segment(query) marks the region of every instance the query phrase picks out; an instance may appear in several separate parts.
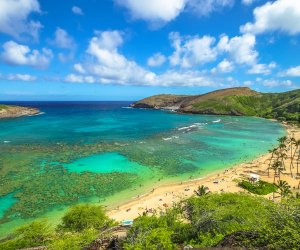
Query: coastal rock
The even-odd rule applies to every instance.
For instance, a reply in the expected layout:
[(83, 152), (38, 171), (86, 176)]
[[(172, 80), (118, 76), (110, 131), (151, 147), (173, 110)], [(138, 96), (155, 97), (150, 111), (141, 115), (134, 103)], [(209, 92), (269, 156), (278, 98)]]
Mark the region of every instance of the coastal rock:
[(14, 118), (24, 116), (28, 116), (35, 115), (40, 113), (39, 109), (34, 108), (17, 106), (5, 105), (0, 105), (0, 119), (9, 118)]

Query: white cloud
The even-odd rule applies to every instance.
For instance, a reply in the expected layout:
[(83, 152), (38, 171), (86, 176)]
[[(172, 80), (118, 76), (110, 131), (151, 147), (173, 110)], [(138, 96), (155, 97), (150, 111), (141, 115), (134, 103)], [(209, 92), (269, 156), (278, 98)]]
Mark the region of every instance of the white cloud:
[(203, 71), (193, 70), (169, 70), (161, 74), (157, 74), (151, 71), (147, 70), (140, 66), (134, 61), (127, 58), (119, 52), (119, 48), (123, 43), (122, 33), (118, 31), (105, 31), (103, 32), (97, 32), (95, 36), (91, 39), (88, 47), (86, 51), (85, 61), (74, 64), (74, 69), (76, 73), (67, 75), (64, 80), (68, 82), (84, 83), (91, 82), (106, 84), (134, 85), (155, 86), (218, 86), (222, 81), (225, 85), (232, 84), (232, 80), (230, 84), (227, 79), (214, 79)]
[(73, 6), (72, 8), (72, 12), (75, 14), (80, 15), (84, 15), (83, 11), (82, 10), (82, 9), (77, 6)]
[(37, 77), (27, 74), (11, 74), (7, 76), (6, 79), (12, 81), (34, 81), (38, 78)]
[(74, 40), (65, 30), (60, 28), (61, 27), (57, 27), (55, 32), (54, 39), (50, 43), (59, 48), (70, 49), (72, 49), (77, 46), (76, 45)]
[(288, 69), (284, 72), (283, 71), (282, 75), (293, 77), (300, 77), (300, 65), (299, 66), (293, 67), (292, 67)]
[(234, 70), (234, 66), (232, 62), (231, 62), (226, 59), (224, 59), (224, 60), (220, 62), (217, 66), (217, 67), (214, 68), (210, 71), (213, 73), (229, 73), (233, 71)]
[(256, 64), (252, 66), (252, 68), (247, 71), (250, 74), (261, 74), (268, 75), (273, 71), (271, 70), (277, 67), (275, 66), (277, 66), (275, 62), (271, 62), (270, 64)]
[(157, 0), (146, 1), (134, 0), (114, 0), (117, 4), (124, 7), (128, 9), (132, 18), (135, 19), (141, 19), (152, 22), (168, 22), (176, 18), (185, 7), (185, 0), (163, 0), (165, 1)]
[(63, 29), (59, 27), (57, 27), (55, 32), (53, 40), (50, 40), (50, 44), (58, 48), (66, 50), (70, 50), (70, 52), (68, 53), (61, 53), (63, 52), (58, 53), (58, 57), (61, 62), (66, 62), (71, 60), (75, 57), (74, 56), (76, 49), (77, 46), (73, 38)]
[(46, 68), (49, 64), (53, 56), (52, 51), (48, 49), (43, 48), (42, 51), (34, 50), (32, 50), (27, 46), (19, 44), (13, 41), (10, 41), (3, 44), (3, 50), (0, 56), (1, 60), (6, 63), (12, 65), (24, 65), (31, 66), (37, 68)]
[(66, 82), (79, 83), (94, 83), (96, 81), (94, 77), (92, 76), (85, 76), (73, 74), (70, 74), (66, 76), (65, 80)]
[(234, 4), (235, 0), (187, 0), (187, 10), (193, 12), (199, 16), (207, 16), (213, 12), (222, 10), (223, 8), (228, 7), (232, 7)]
[(250, 34), (245, 34), (242, 36), (237, 36), (230, 39), (226, 36), (222, 36), (217, 46), (218, 50), (221, 52), (228, 52), (232, 60), (239, 64), (245, 64), (252, 65), (256, 63), (258, 55), (258, 52), (254, 49), (256, 42), (255, 36)]
[(241, 32), (246, 33), (252, 33), (257, 34), (274, 31), (279, 31), (287, 33), (293, 35), (300, 33), (300, 5), (299, 0), (279, 0), (272, 2), (268, 2), (261, 6), (254, 9), (254, 17), (255, 21), (252, 23), (247, 23), (240, 28)]
[(75, 64), (74, 66), (74, 70), (81, 74), (85, 74), (86, 72), (82, 65), (80, 64)]
[(117, 5), (125, 7), (129, 12), (132, 19), (141, 19), (149, 22), (158, 26), (165, 23), (173, 20), (183, 12), (185, 11), (194, 13), (199, 16), (207, 16), (214, 11), (218, 11), (226, 7), (232, 7), (235, 0), (162, 0), (164, 1), (158, 0), (145, 1), (137, 0), (114, 0)]
[(292, 81), (288, 80), (280, 80), (272, 79), (268, 79), (266, 80), (262, 80), (261, 82), (263, 86), (268, 87), (275, 87), (282, 86), (291, 87), (295, 84)]
[(174, 66), (178, 65), (185, 68), (189, 68), (194, 66), (199, 65), (216, 60), (217, 56), (217, 50), (213, 46), (215, 42), (215, 38), (209, 36), (197, 37), (199, 36), (191, 37), (181, 37), (178, 33), (174, 32), (169, 35), (172, 45), (175, 50), (173, 54), (169, 57), (170, 63)]
[(165, 63), (166, 59), (166, 58), (163, 54), (159, 53), (157, 53), (155, 54), (149, 58), (148, 58), (147, 62), (148, 66), (152, 67), (156, 67), (160, 66)]
[(152, 81), (155, 76), (153, 72), (148, 71), (138, 65), (135, 61), (127, 59), (125, 56), (118, 52), (118, 48), (123, 44), (123, 40), (122, 33), (118, 31), (106, 31), (102, 32), (97, 32), (95, 37), (91, 39), (87, 50), (86, 51), (88, 58), (84, 63), (78, 63), (74, 65), (75, 70), (79, 73), (83, 74), (84, 73), (95, 76), (99, 82), (105, 83), (110, 82), (118, 84), (130, 84), (141, 83), (143, 84)]
[(40, 12), (40, 6), (38, 0), (0, 0), (0, 32), (8, 34), (16, 38), (16, 39), (20, 39), (24, 37), (29, 36), (38, 41), (39, 30), (43, 27), (38, 21), (34, 21), (29, 18), (30, 14), (35, 12), (38, 13)]

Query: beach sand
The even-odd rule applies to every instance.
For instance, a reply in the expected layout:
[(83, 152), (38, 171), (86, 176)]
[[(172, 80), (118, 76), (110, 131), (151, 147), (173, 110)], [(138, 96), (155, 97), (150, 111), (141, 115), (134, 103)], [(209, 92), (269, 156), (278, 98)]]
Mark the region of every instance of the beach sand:
[[(210, 192), (248, 192), (238, 186), (236, 181), (244, 177), (248, 178), (250, 173), (260, 174), (260, 179), (269, 182), (273, 182), (273, 173), (272, 169), (268, 178), (267, 171), (271, 155), (268, 153), (252, 161), (243, 163), (212, 174), (205, 177), (184, 182), (159, 186), (161, 187), (156, 188), (145, 194), (140, 195), (127, 202), (111, 208), (108, 212), (109, 217), (118, 221), (133, 219), (144, 213), (147, 209), (150, 213), (155, 211), (158, 214), (162, 213), (167, 207), (172, 207), (173, 204), (178, 202), (193, 195), (195, 190), (200, 186), (203, 185), (208, 187)], [(289, 168), (287, 167), (287, 171), (281, 175), (281, 179), (287, 181), (294, 191), (298, 190), (300, 179), (292, 178), (289, 172)], [(300, 129), (295, 127), (286, 126), (288, 137), (293, 137), (298, 140), (300, 139)], [(285, 160), (286, 166), (290, 165), (291, 159), (289, 158)], [(272, 199), (274, 195), (271, 194), (264, 196), (268, 199)]]

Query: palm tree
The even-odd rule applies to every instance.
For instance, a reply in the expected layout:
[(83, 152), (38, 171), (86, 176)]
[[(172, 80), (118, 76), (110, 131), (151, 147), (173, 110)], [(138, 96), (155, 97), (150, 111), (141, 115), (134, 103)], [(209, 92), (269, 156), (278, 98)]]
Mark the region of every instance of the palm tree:
[[(297, 153), (299, 154), (300, 140), (296, 140), (293, 138), (292, 137), (291, 142), (295, 147), (294, 151), (295, 152), (291, 153), (291, 161), (290, 168), (293, 167), (294, 169), (294, 165), (293, 163)], [(297, 165), (297, 175), (299, 175), (298, 166), (298, 162)]]
[(277, 186), (279, 190), (279, 192), (278, 192), (282, 198), (283, 198), (293, 193), (291, 191), (291, 186), (285, 181), (280, 180), (279, 182), (278, 180)]
[(280, 138), (277, 140), (280, 144), (286, 144), (288, 138), (286, 137), (288, 136), (284, 136)]
[(269, 150), (269, 153), (271, 153), (271, 156), (268, 168), (268, 176), (269, 178), (271, 166), (274, 155), (276, 153), (277, 149), (278, 148), (273, 148), (275, 149)]
[(278, 161), (276, 161), (272, 164), (271, 169), (274, 170), (274, 177), (273, 182), (275, 185), (276, 175), (278, 172), (279, 179), (280, 181), (280, 176), (281, 162), (277, 160)]
[(208, 192), (206, 192), (210, 189), (206, 186), (203, 185), (199, 186), (197, 190), (194, 191), (194, 193), (198, 196), (203, 196), (208, 194)]

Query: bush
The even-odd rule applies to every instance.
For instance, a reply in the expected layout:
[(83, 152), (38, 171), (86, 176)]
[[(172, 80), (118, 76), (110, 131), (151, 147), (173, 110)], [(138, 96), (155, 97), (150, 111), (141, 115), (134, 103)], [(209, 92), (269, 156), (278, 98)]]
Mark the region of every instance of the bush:
[(42, 246), (47, 245), (52, 239), (53, 241), (54, 234), (46, 220), (43, 220), (39, 221), (35, 221), (27, 225), (23, 226), (19, 228), (11, 235), (10, 236), (8, 240), (1, 242), (0, 243), (0, 249), (11, 250), (12, 250), (31, 247)]
[(79, 232), (83, 230), (92, 228), (95, 229), (102, 229), (112, 225), (113, 221), (109, 219), (105, 212), (101, 206), (91, 205), (77, 205), (71, 208), (70, 208), (68, 212), (63, 216), (61, 225), (59, 225), (58, 229), (61, 229), (71, 231), (75, 231)]
[(259, 181), (255, 183), (253, 183), (244, 180), (239, 183), (239, 186), (247, 190), (252, 193), (260, 195), (266, 195), (270, 193), (276, 192), (276, 191), (278, 188), (275, 184), (262, 181)]

